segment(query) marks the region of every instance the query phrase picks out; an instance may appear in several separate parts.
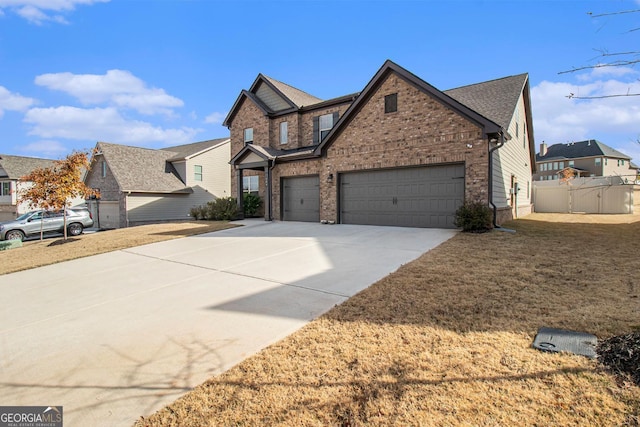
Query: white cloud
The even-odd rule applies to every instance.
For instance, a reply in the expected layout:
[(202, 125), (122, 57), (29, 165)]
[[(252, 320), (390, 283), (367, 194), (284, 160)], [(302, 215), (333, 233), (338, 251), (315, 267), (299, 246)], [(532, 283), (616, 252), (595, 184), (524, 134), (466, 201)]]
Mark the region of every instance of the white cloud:
[(58, 141), (50, 140), (41, 140), (36, 142), (31, 143), (23, 147), (21, 147), (21, 151), (28, 154), (35, 153), (40, 156), (45, 156), (49, 158), (57, 158), (71, 151)]
[(584, 71), (575, 72), (575, 78), (580, 82), (589, 82), (601, 79), (608, 78), (620, 79), (624, 77), (631, 79), (640, 75), (638, 71), (630, 67), (606, 66), (595, 66), (597, 67)]
[(39, 25), (45, 22), (50, 21), (60, 23), (67, 23), (66, 19), (61, 15), (54, 12), (70, 12), (74, 10), (77, 5), (91, 5), (97, 3), (105, 3), (111, 0), (0, 0), (0, 14), (3, 14), (3, 9), (9, 9), (14, 11), (20, 16), (26, 19), (30, 22)]
[(94, 105), (106, 103), (111, 105), (135, 110), (142, 114), (151, 115), (159, 113), (169, 115), (173, 113), (171, 109), (184, 106), (183, 101), (168, 94), (162, 89), (147, 87), (146, 83), (128, 71), (114, 69), (107, 71), (105, 75), (87, 74), (74, 74), (69, 72), (44, 74), (36, 77), (35, 84), (52, 89), (64, 92), (75, 97), (84, 105)]
[(124, 144), (141, 145), (150, 145), (154, 143), (173, 145), (191, 142), (201, 130), (187, 127), (167, 129), (142, 121), (126, 119), (113, 107), (86, 109), (68, 106), (46, 108), (33, 108), (26, 113), (24, 121), (34, 126), (28, 134), (44, 138), (60, 138), (76, 140), (93, 141), (101, 140)]
[[(605, 80), (579, 85), (575, 84), (544, 81), (531, 89), (532, 104), (536, 141), (544, 140), (549, 143), (575, 141), (593, 138), (598, 134), (626, 135), (636, 133), (640, 130), (637, 125), (640, 121), (640, 107), (637, 96), (626, 96), (614, 98), (584, 100), (573, 98), (568, 98), (572, 93), (574, 97), (595, 97), (613, 94), (640, 93), (640, 83), (629, 83), (616, 80)], [(612, 142), (602, 141), (610, 145)]]
[(22, 96), (18, 94), (11, 93), (9, 90), (2, 86), (0, 86), (0, 119), (6, 110), (11, 111), (24, 111), (26, 110), (35, 103), (34, 99)]
[(223, 120), (225, 119), (226, 115), (225, 113), (215, 112), (214, 112), (205, 117), (205, 123), (212, 124), (222, 124)]

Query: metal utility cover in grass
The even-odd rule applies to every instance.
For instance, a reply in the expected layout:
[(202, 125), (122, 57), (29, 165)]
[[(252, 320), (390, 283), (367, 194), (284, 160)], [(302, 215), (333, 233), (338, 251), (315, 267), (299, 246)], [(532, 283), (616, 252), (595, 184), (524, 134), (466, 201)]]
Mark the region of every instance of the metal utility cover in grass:
[(533, 343), (533, 347), (542, 351), (561, 352), (567, 352), (592, 358), (596, 357), (597, 336), (591, 334), (566, 330), (545, 327), (541, 327), (538, 331)]

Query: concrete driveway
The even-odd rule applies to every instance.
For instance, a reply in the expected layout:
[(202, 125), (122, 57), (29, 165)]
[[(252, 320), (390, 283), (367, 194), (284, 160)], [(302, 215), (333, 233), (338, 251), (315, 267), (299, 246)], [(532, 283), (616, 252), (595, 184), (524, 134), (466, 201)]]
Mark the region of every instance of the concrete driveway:
[(0, 276), (0, 405), (64, 406), (64, 425), (130, 425), (138, 418), (158, 410), (199, 384), (297, 330), (311, 320), (456, 234), (455, 230), (336, 225), (255, 221), (242, 221), (244, 227), (122, 250), (22, 272)]

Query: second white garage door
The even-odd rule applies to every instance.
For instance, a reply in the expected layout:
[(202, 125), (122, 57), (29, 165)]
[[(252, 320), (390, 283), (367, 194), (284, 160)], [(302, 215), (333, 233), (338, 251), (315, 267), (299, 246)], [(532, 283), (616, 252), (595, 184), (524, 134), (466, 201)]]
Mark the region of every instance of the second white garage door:
[(464, 203), (465, 169), (463, 164), (364, 171), (340, 174), (340, 222), (347, 224), (380, 225), (433, 228), (454, 228), (455, 211)]

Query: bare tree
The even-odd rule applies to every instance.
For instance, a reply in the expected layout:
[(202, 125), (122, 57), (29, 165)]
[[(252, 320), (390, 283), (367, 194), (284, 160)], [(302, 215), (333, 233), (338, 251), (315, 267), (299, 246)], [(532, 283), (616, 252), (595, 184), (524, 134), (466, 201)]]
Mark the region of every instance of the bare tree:
[[(612, 52), (600, 49), (596, 50), (600, 54), (593, 59), (599, 60), (596, 64), (582, 66), (559, 72), (558, 74), (566, 74), (584, 70), (615, 67), (622, 67), (633, 66), (640, 62), (640, 51)], [(594, 96), (581, 96), (571, 93), (565, 97), (572, 99), (600, 99), (618, 97), (640, 96), (640, 93), (632, 93), (630, 89), (625, 93)], [(588, 12), (591, 18), (597, 18), (607, 16), (640, 13), (640, 9), (595, 14)], [(640, 26), (629, 30), (627, 32), (634, 32), (640, 30)]]

